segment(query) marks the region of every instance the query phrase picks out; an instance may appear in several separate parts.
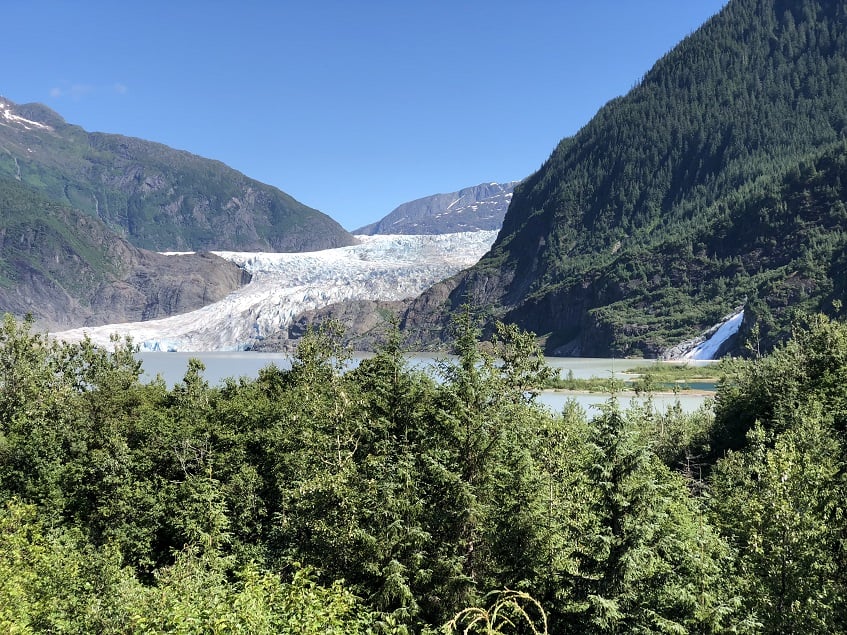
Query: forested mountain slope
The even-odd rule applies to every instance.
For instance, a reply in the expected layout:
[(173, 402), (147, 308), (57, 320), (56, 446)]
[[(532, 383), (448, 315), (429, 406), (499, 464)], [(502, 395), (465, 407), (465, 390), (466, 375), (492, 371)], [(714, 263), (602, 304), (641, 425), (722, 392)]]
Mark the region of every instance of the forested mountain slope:
[(547, 338), (547, 350), (578, 355), (654, 353), (698, 332), (744, 302), (753, 300), (745, 329), (751, 329), (750, 317), (760, 315), (762, 337), (777, 337), (786, 326), (793, 305), (833, 312), (832, 299), (843, 299), (844, 242), (842, 205), (847, 103), (847, 8), (843, 3), (814, 0), (731, 0), (724, 9), (660, 60), (629, 94), (609, 103), (575, 136), (562, 140), (541, 169), (517, 187), (502, 230), (491, 252), (475, 268), (451, 281), (447, 299), (443, 287), (420, 299), (406, 316), (405, 328), (420, 331), (424, 340), (443, 337), (438, 318), (468, 300)]
[(21, 315), (30, 313), (43, 325), (51, 328), (157, 318), (194, 309), (222, 298), (248, 280), (249, 276), (235, 265), (209, 253), (178, 256), (165, 256), (133, 247), (125, 240), (116, 236), (99, 220), (74, 209), (48, 200), (31, 188), (12, 179), (0, 178), (0, 311)]
[(0, 175), (12, 177), (39, 190), (50, 199), (81, 210), (97, 218), (138, 247), (155, 250), (236, 250), (307, 251), (354, 244), (352, 236), (328, 216), (306, 206), (279, 190), (253, 180), (221, 163), (140, 139), (111, 134), (91, 133), (65, 122), (58, 114), (40, 104), (17, 105), (0, 97)]

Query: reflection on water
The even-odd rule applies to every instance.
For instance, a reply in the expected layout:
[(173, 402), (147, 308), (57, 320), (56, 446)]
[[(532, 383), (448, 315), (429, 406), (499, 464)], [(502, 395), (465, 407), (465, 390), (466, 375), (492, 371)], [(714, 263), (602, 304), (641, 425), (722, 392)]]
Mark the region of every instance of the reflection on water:
[[(181, 381), (186, 371), (188, 359), (195, 358), (203, 362), (206, 368), (204, 376), (211, 386), (219, 385), (225, 378), (257, 378), (259, 370), (273, 364), (284, 370), (290, 367), (291, 357), (284, 353), (232, 352), (205, 352), (199, 353), (177, 352), (143, 352), (138, 354), (142, 362), (144, 372), (143, 381), (149, 381), (159, 374), (170, 388)], [(547, 358), (548, 364), (565, 376), (570, 369), (575, 378), (584, 379), (594, 377), (625, 378), (627, 370), (656, 362), (652, 360), (642, 360), (602, 358)], [(600, 393), (578, 394), (556, 391), (544, 391), (539, 397), (539, 401), (555, 412), (560, 412), (568, 399), (573, 399), (590, 414), (597, 411), (595, 406), (608, 400), (609, 395)], [(684, 391), (677, 396), (670, 394), (653, 395), (653, 402), (660, 411), (678, 402), (683, 411), (692, 412), (708, 401), (703, 394), (688, 394)], [(415, 353), (408, 356), (410, 366), (428, 368), (446, 356), (424, 353)], [(619, 396), (619, 401), (624, 407), (629, 402), (630, 396)], [(354, 364), (370, 355), (358, 353), (354, 358)]]

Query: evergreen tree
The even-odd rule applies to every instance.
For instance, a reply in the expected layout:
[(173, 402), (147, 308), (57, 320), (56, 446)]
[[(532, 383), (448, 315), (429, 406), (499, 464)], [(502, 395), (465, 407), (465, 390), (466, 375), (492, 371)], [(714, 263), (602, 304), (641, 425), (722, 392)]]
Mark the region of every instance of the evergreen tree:
[(600, 416), (595, 419), (589, 439), (590, 461), (588, 468), (589, 502), (580, 568), (570, 580), (573, 627), (580, 623), (587, 632), (607, 633), (626, 632), (685, 632), (690, 629), (706, 632), (721, 632), (734, 622), (733, 609), (735, 602), (731, 586), (722, 581), (728, 562), (728, 549), (705, 521), (680, 476), (673, 473), (656, 458), (644, 436), (644, 424), (637, 411), (622, 413), (614, 399), (605, 405)]

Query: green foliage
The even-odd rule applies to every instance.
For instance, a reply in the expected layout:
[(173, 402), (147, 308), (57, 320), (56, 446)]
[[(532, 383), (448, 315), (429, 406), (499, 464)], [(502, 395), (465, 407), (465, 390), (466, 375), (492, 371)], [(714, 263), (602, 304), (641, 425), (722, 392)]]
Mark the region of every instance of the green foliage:
[[(0, 512), (0, 630), (11, 632), (431, 633), (441, 626), (467, 632), (835, 632), (845, 631), (845, 470), (844, 325), (817, 316), (771, 356), (730, 365), (717, 397), (717, 415), (655, 410), (649, 397), (623, 408), (613, 399), (592, 419), (572, 403), (555, 415), (535, 403), (534, 392), (547, 375), (532, 335), (503, 326), (492, 344), (480, 343), (478, 322), (469, 308), (457, 322), (457, 355), (441, 361), (439, 381), (407, 365), (397, 331), (376, 354), (351, 371), (336, 324), (310, 331), (288, 370), (268, 366), (256, 380), (231, 379), (214, 388), (204, 380), (202, 363), (192, 359), (182, 382), (169, 390), (160, 380), (143, 385), (133, 344), (116, 340), (108, 351), (87, 343), (60, 344), (7, 317), (0, 332), (0, 490), (6, 503)], [(746, 436), (719, 457), (705, 454), (730, 432)]]
[(847, 395), (843, 381), (847, 351), (847, 326), (816, 315), (795, 331), (794, 338), (767, 357), (738, 364), (717, 395), (714, 440), (716, 462), (711, 479), (713, 488), (712, 511), (717, 526), (736, 546), (736, 574), (745, 585), (745, 610), (763, 625), (764, 632), (841, 632), (847, 628), (847, 607), (844, 602), (847, 585), (844, 568), (847, 527), (844, 503), (847, 498), (844, 464), (847, 422)]
[(826, 404), (833, 417), (834, 425), (841, 433), (847, 426), (847, 393), (842, 379), (847, 371), (847, 334), (843, 324), (817, 314), (799, 322), (791, 340), (778, 348), (768, 357), (751, 361), (738, 360), (727, 366), (727, 374), (720, 386), (715, 405), (716, 420), (713, 438), (713, 453), (718, 458), (726, 449), (736, 449), (744, 445), (746, 435), (756, 421), (778, 432), (792, 419), (793, 413), (808, 403)]
[(173, 564), (158, 571), (153, 586), (141, 584), (128, 569), (121, 569), (116, 552), (93, 550), (71, 532), (46, 532), (38, 520), (35, 508), (11, 500), (0, 514), (0, 628), (7, 633), (245, 633), (251, 634), (366, 633), (373, 619), (338, 581), (327, 588), (314, 583), (310, 570), (300, 568), (294, 572), (290, 582), (283, 582), (280, 577), (250, 564), (230, 576), (226, 559), (187, 548), (178, 554)]
[(702, 366), (673, 363), (656, 363), (651, 365), (639, 366), (628, 369), (627, 374), (645, 377), (649, 376), (651, 382), (657, 382), (661, 384), (675, 382), (686, 383), (703, 381), (708, 382), (716, 382), (723, 373), (721, 363)]
[(732, 588), (720, 580), (728, 559), (729, 549), (703, 520), (697, 501), (692, 499), (681, 476), (670, 471), (651, 451), (644, 424), (652, 411), (622, 413), (613, 399), (596, 420), (588, 440), (587, 480), (589, 494), (584, 527), (584, 545), (579, 558), (579, 567), (571, 582), (572, 588), (569, 606), (571, 625), (582, 624), (585, 632), (686, 632), (690, 629), (706, 632), (719, 632), (728, 627), (736, 600)]
[(179, 554), (174, 564), (160, 571), (153, 587), (132, 589), (132, 593), (124, 595), (126, 627), (132, 632), (157, 633), (219, 633), (272, 634), (365, 633), (373, 619), (361, 607), (357, 599), (338, 582), (327, 588), (316, 584), (307, 569), (296, 570), (290, 583), (285, 583), (277, 576), (250, 564), (236, 574), (234, 583), (229, 580), (218, 559), (199, 556), (190, 549)]
[(812, 412), (797, 413), (794, 426), (781, 434), (767, 433), (758, 425), (751, 429), (748, 438), (749, 447), (743, 452), (732, 453), (718, 463), (713, 476), (713, 502), (718, 525), (736, 543), (738, 572), (746, 585), (744, 591), (745, 607), (756, 620), (762, 623), (765, 632), (841, 632), (844, 628), (845, 579), (839, 563), (844, 557), (844, 502), (845, 498), (844, 467), (840, 448), (823, 423), (819, 408)]

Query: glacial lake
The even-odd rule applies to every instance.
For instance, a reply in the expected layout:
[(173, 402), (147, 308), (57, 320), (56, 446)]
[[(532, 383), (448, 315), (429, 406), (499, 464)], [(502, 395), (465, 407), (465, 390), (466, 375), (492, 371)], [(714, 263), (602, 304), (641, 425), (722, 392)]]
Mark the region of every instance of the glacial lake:
[[(170, 388), (181, 381), (187, 369), (188, 359), (198, 358), (205, 366), (204, 378), (212, 386), (219, 385), (224, 379), (241, 377), (256, 378), (261, 369), (273, 364), (283, 369), (290, 368), (290, 357), (287, 353), (228, 352), (139, 352), (138, 356), (143, 365), (142, 381), (149, 381), (160, 375)], [(653, 360), (598, 358), (561, 358), (549, 357), (546, 362), (564, 377), (571, 371), (575, 378), (585, 379), (594, 377), (623, 379), (627, 370), (659, 362)], [(560, 391), (544, 391), (539, 397), (539, 401), (555, 412), (561, 411), (568, 400), (574, 400), (590, 414), (596, 405), (604, 403), (610, 397), (606, 393), (576, 393)], [(653, 402), (659, 410), (671, 407), (678, 401), (684, 411), (691, 412), (710, 401), (709, 396), (699, 391), (682, 391), (677, 395), (660, 393), (653, 395)], [(444, 355), (424, 353), (409, 353), (408, 358), (410, 367), (432, 367), (438, 359), (444, 359)], [(618, 397), (622, 406), (626, 406), (632, 397), (628, 392)], [(352, 365), (368, 357), (367, 353), (353, 355)]]

